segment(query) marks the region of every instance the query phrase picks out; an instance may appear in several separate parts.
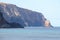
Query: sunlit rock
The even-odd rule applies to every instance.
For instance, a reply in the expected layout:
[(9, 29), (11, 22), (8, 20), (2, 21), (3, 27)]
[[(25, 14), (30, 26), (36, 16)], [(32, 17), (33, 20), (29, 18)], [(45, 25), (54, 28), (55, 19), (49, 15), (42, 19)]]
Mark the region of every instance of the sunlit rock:
[(45, 27), (50, 27), (51, 25), (50, 26), (50, 21), (49, 20), (45, 20)]

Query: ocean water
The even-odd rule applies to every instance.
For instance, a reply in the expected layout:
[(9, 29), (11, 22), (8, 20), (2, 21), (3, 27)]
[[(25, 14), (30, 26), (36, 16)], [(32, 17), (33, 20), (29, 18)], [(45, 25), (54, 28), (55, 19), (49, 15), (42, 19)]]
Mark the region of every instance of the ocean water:
[(41, 28), (37, 27), (31, 28), (33, 27), (29, 28), (25, 27), (27, 28), (12, 28), (6, 29), (8, 28), (2, 29), (0, 29), (0, 40), (60, 40), (60, 28), (59, 27), (53, 28)]

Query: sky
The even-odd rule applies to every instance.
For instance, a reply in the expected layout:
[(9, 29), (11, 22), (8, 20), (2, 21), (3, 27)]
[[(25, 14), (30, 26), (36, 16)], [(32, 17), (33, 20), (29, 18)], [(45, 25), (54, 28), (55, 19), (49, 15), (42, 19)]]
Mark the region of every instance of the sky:
[(60, 26), (60, 0), (0, 0), (0, 2), (3, 2), (13, 4), (18, 5), (16, 6), (20, 7), (34, 11), (36, 11), (42, 13), (45, 17), (46, 19), (50, 21), (50, 22), (53, 26), (58, 27)]

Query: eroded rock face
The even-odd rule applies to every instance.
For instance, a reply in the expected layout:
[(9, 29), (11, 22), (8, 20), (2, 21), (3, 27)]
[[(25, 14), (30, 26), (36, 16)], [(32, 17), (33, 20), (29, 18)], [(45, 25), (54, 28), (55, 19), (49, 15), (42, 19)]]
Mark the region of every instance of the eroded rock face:
[(49, 20), (45, 20), (45, 27), (49, 27), (48, 28), (52, 25), (50, 25), (50, 21)]
[(25, 28), (23, 26), (17, 23), (10, 23), (5, 20), (3, 16), (3, 14), (0, 10), (0, 28)]
[[(37, 12), (26, 9), (18, 7), (15, 5), (3, 3), (4, 4), (0, 3), (0, 10), (2, 11), (4, 19), (9, 23), (14, 23), (12, 22), (20, 24), (24, 26), (45, 26), (45, 21), (47, 20), (42, 14), (42, 13)], [(50, 24), (49, 24), (50, 26), (52, 25)]]

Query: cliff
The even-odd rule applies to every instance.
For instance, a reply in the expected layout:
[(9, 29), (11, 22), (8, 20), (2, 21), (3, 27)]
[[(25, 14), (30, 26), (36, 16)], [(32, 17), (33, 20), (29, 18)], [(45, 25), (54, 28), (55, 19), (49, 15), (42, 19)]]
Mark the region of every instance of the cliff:
[(0, 28), (25, 28), (23, 26), (17, 23), (8, 23), (4, 18), (2, 14), (2, 12), (0, 12)]
[[(14, 23), (12, 24), (16, 23), (19, 24), (23, 26), (30, 26), (28, 27), (33, 26), (33, 27), (37, 26), (35, 27), (39, 26), (43, 26), (44, 27), (45, 26), (46, 27), (45, 23), (46, 24), (45, 20), (46, 21), (47, 20), (43, 15), (42, 13), (37, 12), (26, 9), (19, 7), (16, 6), (16, 5), (4, 3), (0, 3), (0, 10), (3, 16), (2, 16), (4, 19), (5, 20), (9, 23)], [(50, 24), (47, 26), (50, 27), (52, 25)], [(0, 24), (1, 26), (1, 21)], [(4, 22), (3, 21), (3, 23), (4, 23)]]

